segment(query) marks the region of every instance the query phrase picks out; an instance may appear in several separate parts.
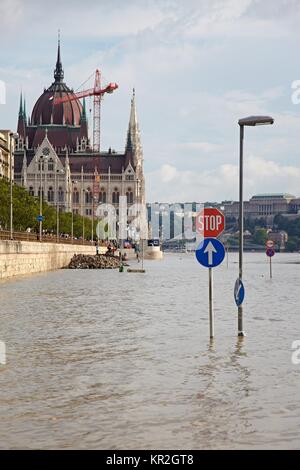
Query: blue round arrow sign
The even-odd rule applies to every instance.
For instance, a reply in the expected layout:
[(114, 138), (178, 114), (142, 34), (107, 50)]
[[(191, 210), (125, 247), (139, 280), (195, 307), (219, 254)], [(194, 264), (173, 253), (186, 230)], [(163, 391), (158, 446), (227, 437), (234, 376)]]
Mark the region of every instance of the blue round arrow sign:
[(235, 302), (238, 307), (243, 303), (245, 295), (245, 289), (242, 280), (241, 280), (238, 278), (235, 283), (234, 290), (234, 296)]
[(196, 258), (199, 263), (205, 267), (212, 268), (217, 266), (221, 264), (224, 259), (225, 255), (225, 249), (222, 243), (218, 239), (212, 238), (205, 238), (198, 246), (195, 252)]

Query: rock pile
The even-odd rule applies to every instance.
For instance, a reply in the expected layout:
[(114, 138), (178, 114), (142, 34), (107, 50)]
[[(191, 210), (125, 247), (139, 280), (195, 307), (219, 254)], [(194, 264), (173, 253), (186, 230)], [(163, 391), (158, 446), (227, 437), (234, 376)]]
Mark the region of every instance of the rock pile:
[(112, 269), (119, 268), (119, 260), (117, 257), (102, 255), (87, 255), (79, 254), (73, 256), (68, 266), (69, 269)]

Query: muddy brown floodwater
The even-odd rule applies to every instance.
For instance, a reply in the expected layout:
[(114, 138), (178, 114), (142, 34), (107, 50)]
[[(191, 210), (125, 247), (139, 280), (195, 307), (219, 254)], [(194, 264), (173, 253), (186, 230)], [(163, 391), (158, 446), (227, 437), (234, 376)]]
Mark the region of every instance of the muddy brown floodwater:
[(264, 254), (245, 254), (245, 279), (246, 295), (244, 307), (246, 339), (237, 341), (237, 311), (233, 298), (233, 289), (238, 270), (237, 254), (229, 254), (229, 268), (224, 264), (214, 270), (215, 322), (215, 341), (210, 345), (208, 338), (207, 270), (199, 265), (192, 254), (166, 254), (163, 261), (145, 263), (146, 274), (120, 273), (116, 270), (62, 270), (0, 283), (0, 340), (6, 343), (7, 364), (0, 367), (0, 448), (69, 449), (133, 449), (300, 448), (300, 365), (292, 363), (292, 342), (300, 339), (300, 310), (299, 305), (300, 255), (276, 254), (273, 265), (273, 280), (268, 279), (268, 264)]

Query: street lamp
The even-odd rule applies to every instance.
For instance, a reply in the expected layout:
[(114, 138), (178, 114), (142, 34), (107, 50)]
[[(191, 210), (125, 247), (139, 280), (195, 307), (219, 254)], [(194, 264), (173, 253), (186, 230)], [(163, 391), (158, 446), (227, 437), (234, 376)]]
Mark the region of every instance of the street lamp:
[(13, 139), (15, 139), (19, 137), (20, 136), (16, 133), (9, 133), (9, 142), (10, 162), (10, 239), (13, 240), (13, 177), (12, 173), (13, 167), (13, 160), (12, 143)]
[(40, 243), (42, 240), (42, 212), (43, 194), (43, 189), (42, 170), (43, 164), (46, 162), (48, 157), (46, 156), (41, 156), (39, 157), (40, 171), (40, 205), (39, 224), (39, 237)]
[(55, 193), (56, 211), (56, 238), (57, 244), (59, 241), (59, 202), (60, 204), (58, 193), (58, 189), (59, 185), (57, 185), (57, 176), (58, 178), (60, 174), (64, 174), (64, 170), (62, 169), (56, 169), (55, 174)]
[(76, 180), (72, 180), (71, 183), (72, 196), (71, 197), (71, 238), (73, 242), (74, 234), (74, 221), (73, 206), (74, 188), (74, 184), (76, 184), (79, 182)]
[[(240, 149), (239, 172), (239, 278), (239, 282), (242, 282), (243, 272), (243, 245), (244, 223), (244, 215), (243, 192), (243, 156), (244, 134), (244, 127), (249, 126), (270, 125), (274, 123), (274, 118), (267, 116), (252, 116), (243, 118), (238, 121), (240, 128)], [(241, 304), (238, 308), (238, 336), (245, 336), (243, 328), (243, 308)]]
[(86, 190), (83, 187), (82, 190), (82, 243), (84, 244), (85, 227), (84, 218), (84, 207), (85, 207), (84, 203), (84, 199)]
[(97, 196), (92, 193), (92, 233), (91, 240), (93, 244), (94, 236), (94, 210), (95, 202), (97, 202)]

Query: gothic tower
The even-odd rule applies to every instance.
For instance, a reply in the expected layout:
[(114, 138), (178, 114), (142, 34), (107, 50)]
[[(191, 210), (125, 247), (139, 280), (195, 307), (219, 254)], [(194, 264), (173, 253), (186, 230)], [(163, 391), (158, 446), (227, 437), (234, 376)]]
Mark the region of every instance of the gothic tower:
[(127, 160), (133, 167), (135, 171), (138, 182), (138, 200), (141, 204), (145, 202), (145, 186), (144, 182), (143, 159), (143, 153), (139, 126), (136, 107), (135, 89), (133, 89), (133, 95), (131, 101), (131, 106), (129, 124), (127, 135), (126, 149), (125, 152), (127, 156)]

